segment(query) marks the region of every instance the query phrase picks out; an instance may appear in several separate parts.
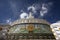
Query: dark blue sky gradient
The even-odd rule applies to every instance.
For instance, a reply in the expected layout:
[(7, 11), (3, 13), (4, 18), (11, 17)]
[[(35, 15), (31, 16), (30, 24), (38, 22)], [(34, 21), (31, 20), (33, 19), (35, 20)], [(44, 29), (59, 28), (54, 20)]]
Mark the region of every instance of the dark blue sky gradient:
[[(0, 0), (0, 23), (6, 23), (6, 19), (7, 21), (10, 17), (12, 22), (13, 21), (19, 18), (20, 13), (21, 14), (20, 10), (22, 10), (22, 9), (27, 12), (29, 11), (25, 10), (28, 8), (26, 7), (33, 5), (35, 3), (42, 3), (40, 2), (44, 3), (45, 1), (45, 3), (52, 2), (53, 3), (52, 7), (51, 7), (49, 12), (44, 16), (43, 15), (43, 19), (45, 19), (51, 23), (53, 23), (59, 21), (60, 21), (60, 0)], [(12, 7), (11, 9), (11, 5), (12, 5), (14, 5), (15, 3), (16, 5), (17, 6), (14, 8), (13, 6)], [(36, 18), (38, 18), (39, 14), (37, 13), (35, 17)], [(14, 4), (10, 4), (11, 2)], [(17, 9), (15, 11), (15, 8)]]

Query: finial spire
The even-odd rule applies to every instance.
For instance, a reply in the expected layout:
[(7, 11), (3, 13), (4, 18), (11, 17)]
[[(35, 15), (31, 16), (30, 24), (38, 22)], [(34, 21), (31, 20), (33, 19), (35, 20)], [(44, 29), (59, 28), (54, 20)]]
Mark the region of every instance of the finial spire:
[(32, 12), (29, 12), (29, 18), (34, 18), (34, 16), (32, 16)]

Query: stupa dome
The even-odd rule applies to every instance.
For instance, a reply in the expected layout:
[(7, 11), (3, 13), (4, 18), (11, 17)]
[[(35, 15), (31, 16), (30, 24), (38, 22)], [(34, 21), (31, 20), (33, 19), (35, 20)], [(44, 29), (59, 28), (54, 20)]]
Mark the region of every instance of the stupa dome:
[[(35, 39), (41, 39), (39, 40), (43, 39), (41, 40), (45, 40), (49, 39), (47, 40), (51, 39), (55, 39), (55, 38), (52, 32), (50, 27), (50, 23), (43, 19), (38, 19), (33, 17), (31, 13), (30, 13), (28, 18), (25, 18), (19, 19), (11, 23), (11, 28), (9, 29), (8, 36), (12, 39), (14, 39), (14, 36), (16, 40), (20, 40), (24, 39), (22, 40), (28, 39), (26, 40), (30, 39), (32, 40)], [(44, 39), (44, 38), (45, 38), (46, 39)]]

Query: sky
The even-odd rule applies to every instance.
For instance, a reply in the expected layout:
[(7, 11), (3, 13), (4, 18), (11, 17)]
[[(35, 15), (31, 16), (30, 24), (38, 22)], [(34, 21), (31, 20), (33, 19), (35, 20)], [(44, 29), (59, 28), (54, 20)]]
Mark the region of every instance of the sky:
[(20, 19), (23, 18), (28, 18), (29, 14), (29, 12), (32, 12), (32, 15), (36, 18), (42, 19), (41, 18), (46, 20), (51, 23), (56, 23), (54, 22), (60, 21), (60, 1), (58, 0), (0, 0), (0, 23), (5, 23), (3, 24), (8, 23), (9, 23), (14, 21), (20, 18)]

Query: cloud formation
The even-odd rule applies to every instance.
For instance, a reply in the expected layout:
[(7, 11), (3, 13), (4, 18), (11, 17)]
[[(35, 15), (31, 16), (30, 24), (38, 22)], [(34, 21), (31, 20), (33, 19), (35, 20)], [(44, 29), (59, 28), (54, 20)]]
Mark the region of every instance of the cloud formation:
[(36, 8), (34, 6), (30, 6), (26, 9), (28, 9), (28, 11), (35, 13), (36, 13)]
[(11, 18), (10, 18), (6, 20), (6, 23), (11, 24)]
[[(22, 13), (18, 12), (19, 10), (18, 10), (19, 8), (16, 2), (14, 2), (10, 1), (10, 5), (13, 13), (14, 18), (17, 18), (15, 17), (19, 16), (20, 13), (20, 18), (27, 18), (29, 16), (29, 12), (32, 12), (32, 15), (36, 16), (35, 15), (37, 16), (38, 13), (38, 18), (45, 16), (45, 14), (47, 14), (50, 9), (50, 7), (52, 4), (52, 2), (46, 3), (35, 3), (32, 5), (27, 6), (25, 5), (27, 9), (27, 11), (23, 8), (22, 7), (24, 6), (20, 7), (23, 9), (19, 9), (21, 10), (25, 10), (26, 11)], [(26, 12), (28, 11), (28, 13)]]
[(20, 14), (20, 18), (28, 18), (28, 14), (25, 12), (24, 12)]
[(44, 16), (44, 13), (45, 15), (48, 11), (48, 8), (44, 5), (46, 4), (42, 4), (41, 10), (40, 11), (40, 15), (43, 16)]
[(50, 10), (53, 4), (52, 2), (47, 2), (49, 3), (43, 3), (40, 11), (40, 14), (42, 17), (46, 15), (44, 14), (47, 14)]
[(47, 2), (49, 3), (36, 3), (28, 7), (28, 12), (29, 10), (35, 14), (35, 15), (39, 12), (40, 15), (38, 16), (41, 17), (45, 16), (45, 14), (47, 14), (51, 8), (49, 7), (51, 7), (53, 3), (51, 2)]

